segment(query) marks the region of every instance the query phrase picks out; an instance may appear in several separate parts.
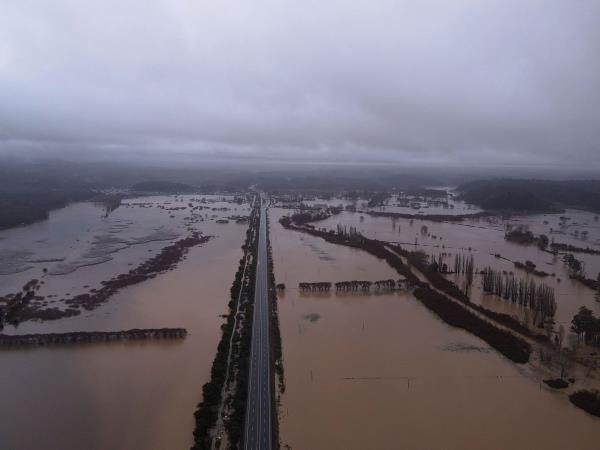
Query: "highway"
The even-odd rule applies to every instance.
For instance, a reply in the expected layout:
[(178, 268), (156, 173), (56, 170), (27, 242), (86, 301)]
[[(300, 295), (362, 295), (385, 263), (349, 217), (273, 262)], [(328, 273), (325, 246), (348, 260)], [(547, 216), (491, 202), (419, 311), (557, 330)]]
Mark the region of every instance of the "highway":
[(272, 405), (271, 396), (271, 378), (269, 332), (270, 321), (268, 299), (268, 271), (267, 248), (266, 219), (266, 209), (261, 197), (261, 203), (257, 266), (256, 270), (252, 336), (248, 385), (248, 393), (244, 435), (244, 450), (271, 450), (272, 446), (271, 409)]

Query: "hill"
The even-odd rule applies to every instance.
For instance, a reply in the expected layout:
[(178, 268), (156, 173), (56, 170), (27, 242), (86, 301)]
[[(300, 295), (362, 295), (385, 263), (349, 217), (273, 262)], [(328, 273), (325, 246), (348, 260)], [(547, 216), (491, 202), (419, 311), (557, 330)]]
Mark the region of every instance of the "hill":
[(562, 181), (519, 179), (496, 179), (494, 180), (483, 180), (471, 182), (460, 185), (458, 189), (461, 194), (461, 198), (470, 203), (475, 204), (486, 210), (495, 210), (525, 212), (538, 212), (559, 211), (565, 208), (582, 209), (600, 213), (600, 180), (570, 180)]

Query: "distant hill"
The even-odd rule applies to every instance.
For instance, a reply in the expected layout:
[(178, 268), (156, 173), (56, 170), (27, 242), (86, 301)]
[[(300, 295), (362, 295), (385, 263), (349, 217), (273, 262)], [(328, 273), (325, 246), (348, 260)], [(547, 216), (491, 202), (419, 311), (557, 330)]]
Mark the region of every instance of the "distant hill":
[(0, 192), (0, 229), (2, 229), (34, 223), (34, 222), (47, 219), (51, 210), (63, 207), (72, 202), (88, 200), (94, 196), (94, 192), (82, 189), (76, 190), (46, 188), (48, 189), (32, 189), (17, 191), (8, 189)]
[(188, 184), (172, 182), (168, 181), (157, 180), (155, 181), (146, 181), (137, 183), (132, 186), (132, 190), (136, 192), (155, 193), (166, 193), (170, 194), (181, 193), (189, 193), (197, 191), (195, 188)]
[(72, 202), (88, 200), (96, 195), (90, 183), (79, 177), (78, 171), (65, 169), (58, 171), (49, 170), (47, 165), (38, 165), (34, 164), (17, 166), (0, 160), (0, 229), (4, 229), (28, 224), (47, 219), (51, 210), (64, 207)]
[(574, 208), (600, 212), (600, 180), (572, 180), (562, 181), (515, 179), (496, 179), (494, 180), (483, 180), (466, 183), (458, 187), (461, 197), (466, 201), (487, 210), (498, 210), (524, 212), (558, 211), (567, 208)]

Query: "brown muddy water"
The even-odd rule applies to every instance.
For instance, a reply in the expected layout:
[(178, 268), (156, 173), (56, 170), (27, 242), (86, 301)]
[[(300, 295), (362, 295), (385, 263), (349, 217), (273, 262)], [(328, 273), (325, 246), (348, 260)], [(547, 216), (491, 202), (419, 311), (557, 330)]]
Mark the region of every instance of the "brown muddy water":
[[(555, 320), (557, 326), (561, 324), (568, 330), (571, 319), (581, 305), (593, 310), (596, 315), (600, 315), (600, 299), (597, 292), (569, 278), (568, 269), (562, 260), (562, 254), (555, 256), (540, 250), (535, 245), (527, 246), (506, 241), (504, 237), (506, 224), (527, 225), (534, 234), (544, 233), (557, 242), (570, 244), (580, 247), (590, 247), (600, 250), (600, 224), (591, 213), (570, 210), (563, 214), (553, 214), (519, 217), (504, 221), (496, 217), (469, 220), (457, 223), (402, 219), (372, 217), (366, 214), (345, 212), (314, 224), (318, 227), (335, 229), (337, 225), (354, 226), (367, 237), (399, 243), (408, 250), (421, 250), (429, 255), (446, 254), (445, 260), (452, 269), (455, 254), (467, 256), (473, 255), (476, 269), (481, 270), (488, 266), (513, 273), (518, 278), (532, 277), (538, 283), (546, 284), (555, 290), (557, 305)], [(526, 315), (526, 309), (482, 292), (480, 278), (476, 277), (471, 295), (473, 301), (483, 304), (488, 308), (514, 315), (523, 320)], [(574, 253), (577, 258), (584, 261), (588, 277), (595, 279), (600, 271), (600, 255)], [(515, 260), (523, 263), (528, 260), (534, 262), (538, 269), (554, 275), (542, 278), (530, 275), (514, 266)], [(559, 224), (561, 215), (571, 217), (569, 225), (561, 228)], [(573, 236), (576, 230), (587, 230), (588, 234), (585, 240)], [(496, 254), (503, 256), (497, 259)]]
[[(272, 209), (270, 222), (276, 280), (287, 284), (286, 293), (278, 299), (287, 392), (281, 397), (280, 430), (282, 442), (294, 449), (532, 449), (596, 449), (600, 440), (600, 420), (572, 406), (565, 395), (549, 391), (540, 381), (541, 376), (527, 366), (517, 366), (471, 335), (442, 323), (409, 293), (341, 296), (336, 294), (317, 296), (302, 295), (297, 291), (298, 282), (355, 280), (375, 280), (398, 276), (383, 262), (363, 252), (327, 243), (320, 239), (283, 229), (276, 221), (290, 210)], [(391, 232), (391, 220), (365, 218), (361, 223), (357, 214), (353, 223), (344, 220), (353, 214), (343, 214), (316, 225), (334, 228), (336, 223), (356, 224), (376, 238)], [(464, 243), (472, 242), (470, 230), (464, 226)], [(488, 240), (492, 247), (495, 240), (491, 235)], [(374, 222), (381, 224), (372, 228), (368, 224)]]
[[(209, 211), (205, 221), (194, 224), (195, 228), (215, 237), (202, 246), (194, 247), (176, 269), (140, 284), (124, 289), (99, 308), (71, 318), (41, 323), (25, 322), (16, 329), (7, 326), (3, 332), (15, 333), (93, 330), (105, 331), (134, 328), (185, 327), (188, 331), (187, 339), (179, 342), (122, 343), (1, 351), (0, 391), (2, 399), (0, 414), (0, 448), (14, 450), (147, 449), (156, 450), (189, 448), (192, 444), (193, 412), (202, 395), (201, 386), (209, 379), (210, 369), (220, 336), (221, 314), (226, 314), (230, 287), (240, 256), (246, 225), (233, 223), (217, 224), (212, 216), (225, 217), (234, 214), (247, 214), (248, 207), (219, 202), (209, 206), (235, 208), (236, 211)], [(68, 289), (76, 295), (84, 284), (93, 287), (100, 280), (127, 269), (129, 264), (148, 258), (148, 249), (161, 249), (169, 241), (133, 245), (110, 255), (113, 259), (103, 264), (82, 267), (69, 274), (45, 276), (47, 281), (40, 293), (46, 288), (61, 295)], [(117, 209), (112, 220), (129, 220), (132, 235), (143, 235), (146, 220), (155, 220), (154, 226), (160, 226), (160, 216), (172, 233), (184, 233), (186, 211), (165, 212), (155, 205), (171, 202), (172, 198), (153, 198), (154, 206)], [(52, 214), (49, 222), (32, 225), (36, 230), (54, 227), (53, 218), (64, 223), (73, 223), (73, 228), (85, 234), (103, 227), (89, 204), (78, 204)], [(66, 234), (58, 235), (48, 232), (46, 242), (57, 242), (55, 250), (47, 253), (77, 260), (87, 251), (71, 242)], [(0, 276), (5, 290), (9, 293), (15, 276), (32, 277), (26, 271), (18, 274)], [(29, 231), (25, 228), (0, 232), (10, 243)], [(90, 215), (89, 223), (82, 227), (75, 217)], [(79, 243), (94, 241), (91, 237)], [(39, 265), (33, 264), (32, 274)]]

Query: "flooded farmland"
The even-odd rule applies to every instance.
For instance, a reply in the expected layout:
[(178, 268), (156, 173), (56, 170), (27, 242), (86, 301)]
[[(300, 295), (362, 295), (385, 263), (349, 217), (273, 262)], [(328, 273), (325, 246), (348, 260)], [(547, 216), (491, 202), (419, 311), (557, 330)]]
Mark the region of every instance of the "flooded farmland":
[(600, 450), (600, 61), (600, 0), (524, 2), (518, 0), (301, 2), (297, 1), (220, 2), (179, 0), (107, 2), (0, 0), (0, 450)]
[[(511, 218), (504, 221), (497, 217), (482, 218), (457, 222), (433, 222), (427, 220), (379, 217), (374, 217), (364, 213), (343, 212), (322, 221), (316, 222), (315, 226), (334, 230), (338, 224), (356, 227), (357, 231), (368, 237), (398, 243), (410, 250), (420, 250), (430, 256), (444, 255), (447, 263), (451, 267), (455, 255), (473, 256), (476, 272), (489, 266), (508, 272), (513, 272), (516, 277), (533, 279), (554, 288), (558, 305), (554, 321), (567, 327), (580, 306), (586, 306), (596, 313), (600, 314), (600, 301), (597, 292), (569, 278), (569, 269), (562, 260), (562, 251), (556, 256), (541, 250), (535, 245), (523, 245), (504, 240), (506, 224), (520, 225), (525, 224), (536, 234), (545, 233), (556, 241), (582, 247), (588, 246), (600, 250), (600, 224), (592, 213), (571, 210), (564, 213)], [(471, 296), (473, 300), (495, 310), (524, 317), (525, 311), (517, 305), (484, 293), (477, 279)], [(593, 255), (576, 253), (577, 258), (583, 260), (588, 277), (595, 279), (600, 270), (600, 255)], [(551, 275), (543, 278), (533, 276), (515, 267), (514, 262), (524, 263), (531, 260), (537, 267)], [(577, 239), (572, 235), (578, 230), (587, 230), (586, 240)], [(561, 217), (572, 217), (568, 226), (560, 227)]]
[[(271, 233), (276, 281), (288, 287), (278, 303), (287, 388), (280, 401), (280, 432), (282, 443), (294, 449), (435, 448), (453, 449), (562, 448), (595, 449), (600, 436), (598, 420), (573, 406), (565, 395), (551, 391), (540, 381), (545, 375), (527, 365), (515, 365), (472, 335), (444, 324), (406, 291), (375, 295), (303, 294), (297, 288), (299, 282), (385, 279), (398, 277), (387, 264), (361, 251), (335, 245), (318, 238), (284, 229), (276, 220), (290, 211), (276, 208), (271, 210)], [(534, 248), (504, 242), (504, 226), (500, 223), (463, 224), (427, 222), (428, 232), (422, 236), (420, 221), (400, 220), (344, 212), (313, 225), (334, 230), (337, 224), (353, 226), (367, 237), (413, 244), (430, 254), (447, 251), (474, 252), (478, 267), (499, 262), (494, 253), (516, 260), (533, 260), (543, 266), (547, 257)], [(557, 297), (559, 303), (558, 320), (571, 320), (570, 314), (582, 303), (596, 308), (594, 294), (571, 284), (558, 261), (553, 264), (562, 279)], [(502, 308), (503, 301), (481, 297), (480, 301), (496, 302)]]
[[(3, 332), (11, 334), (80, 331), (106, 331), (136, 328), (183, 327), (189, 332), (183, 341), (129, 342), (32, 349), (0, 352), (3, 370), (0, 376), (0, 387), (3, 399), (0, 427), (3, 448), (17, 449), (183, 449), (192, 446), (193, 412), (202, 395), (202, 386), (209, 378), (211, 365), (220, 336), (221, 314), (226, 314), (232, 277), (238, 262), (247, 225), (230, 219), (228, 223), (216, 223), (220, 219), (248, 214), (247, 204), (241, 205), (210, 196), (178, 197), (168, 196), (125, 200), (123, 205), (108, 216), (91, 203), (79, 203), (53, 212), (48, 221), (0, 232), (2, 251), (12, 254), (12, 273), (0, 276), (0, 295), (13, 292), (31, 278), (38, 277), (45, 282), (38, 292), (61, 307), (63, 299), (100, 286), (101, 281), (128, 270), (192, 229), (213, 237), (205, 243), (192, 248), (175, 269), (120, 291), (96, 309), (56, 321), (27, 321), (17, 327), (6, 326)], [(191, 213), (188, 203), (207, 207)], [(118, 236), (106, 245), (105, 235)], [(73, 269), (56, 272), (54, 268), (67, 266)], [(20, 245), (23, 251), (15, 256)]]
[[(227, 308), (233, 274), (242, 254), (249, 204), (222, 197), (197, 195), (146, 197), (126, 200), (108, 215), (99, 204), (77, 203), (53, 212), (48, 221), (0, 232), (0, 297), (17, 291), (31, 279), (40, 279), (36, 302), (43, 308), (73, 308), (71, 298), (101, 288), (104, 282), (130, 270), (188, 234), (198, 232), (211, 239), (191, 248), (172, 270), (161, 271), (154, 277), (120, 290), (105, 301), (59, 320), (28, 320), (4, 327), (5, 334), (124, 330), (134, 328), (182, 327), (189, 331), (185, 340), (77, 345), (0, 352), (4, 369), (0, 378), (4, 401), (0, 432), (9, 449), (189, 448), (193, 444), (194, 409), (202, 397), (202, 385), (208, 380)], [(317, 237), (283, 228), (278, 220), (294, 210), (273, 207), (269, 213), (276, 282), (288, 286), (278, 299), (286, 388), (279, 401), (279, 429), (283, 449), (436, 448), (452, 449), (559, 448), (595, 449), (600, 436), (599, 420), (572, 405), (564, 392), (553, 391), (542, 382), (551, 373), (537, 364), (516, 365), (470, 333), (447, 325), (417, 300), (409, 289), (375, 292), (300, 292), (298, 283), (399, 279), (399, 275), (388, 264), (358, 249), (336, 245)], [(358, 212), (344, 211), (313, 223), (316, 228), (352, 227), (367, 237), (399, 244), (451, 263), (455, 255), (472, 255), (478, 272), (488, 266), (547, 284), (556, 291), (557, 307), (553, 327), (567, 327), (580, 305), (600, 313), (597, 292), (569, 278), (569, 271), (562, 258), (534, 245), (517, 244), (503, 239), (508, 226), (525, 226), (536, 234), (546, 233), (560, 243), (593, 248), (599, 247), (600, 229), (594, 215), (577, 211), (554, 215), (501, 218), (491, 216), (457, 222), (371, 216), (377, 208)], [(481, 277), (476, 276), (470, 295), (473, 302), (525, 321), (529, 313), (523, 307), (483, 291)], [(549, 273), (542, 278), (516, 267), (514, 263), (529, 261)], [(598, 255), (579, 254), (589, 274), (600, 270)], [(456, 202), (456, 214), (478, 210)], [(312, 204), (338, 205), (340, 201), (315, 199)], [(461, 287), (463, 275), (448, 274)], [(27, 423), (36, 423), (37, 434), (28, 432)], [(590, 375), (590, 387), (597, 381)]]

